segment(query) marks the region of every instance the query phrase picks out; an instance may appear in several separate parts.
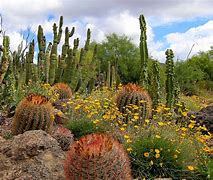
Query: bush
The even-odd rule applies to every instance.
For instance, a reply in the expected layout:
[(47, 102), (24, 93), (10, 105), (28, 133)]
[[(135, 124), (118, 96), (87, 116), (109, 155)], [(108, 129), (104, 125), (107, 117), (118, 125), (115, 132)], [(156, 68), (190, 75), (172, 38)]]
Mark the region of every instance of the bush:
[(86, 119), (81, 119), (77, 120), (73, 120), (69, 121), (69, 122), (66, 126), (74, 135), (74, 137), (78, 139), (83, 136), (85, 135), (94, 133), (99, 132), (104, 132), (104, 129), (101, 127), (99, 127), (91, 121)]

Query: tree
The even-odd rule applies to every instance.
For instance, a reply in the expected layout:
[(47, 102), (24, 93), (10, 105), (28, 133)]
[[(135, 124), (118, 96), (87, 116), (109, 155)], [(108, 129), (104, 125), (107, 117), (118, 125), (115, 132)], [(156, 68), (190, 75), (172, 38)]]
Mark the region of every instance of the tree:
[(120, 77), (121, 82), (123, 83), (134, 82), (138, 82), (139, 80), (140, 68), (140, 57), (139, 50), (131, 41), (131, 39), (124, 35), (120, 36), (118, 35), (114, 33), (106, 36), (106, 40), (102, 42), (102, 43), (99, 47), (98, 55), (98, 59), (102, 62), (100, 68), (101, 72), (106, 72), (108, 67), (108, 61), (110, 62), (111, 66), (114, 66)]

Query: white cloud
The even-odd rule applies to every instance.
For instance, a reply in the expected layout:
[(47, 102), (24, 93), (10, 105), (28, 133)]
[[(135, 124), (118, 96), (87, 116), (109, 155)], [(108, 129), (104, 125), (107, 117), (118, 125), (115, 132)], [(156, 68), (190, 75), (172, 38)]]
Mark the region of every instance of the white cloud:
[(213, 44), (213, 20), (210, 20), (212, 21), (208, 21), (206, 24), (196, 27), (192, 28), (183, 33), (173, 33), (166, 35), (166, 40), (168, 44), (169, 42), (169, 48), (173, 49), (175, 53), (177, 58), (184, 59), (186, 58), (192, 46), (193, 46), (192, 52), (191, 55), (198, 53), (200, 51), (206, 51), (210, 49), (210, 45), (211, 47)]

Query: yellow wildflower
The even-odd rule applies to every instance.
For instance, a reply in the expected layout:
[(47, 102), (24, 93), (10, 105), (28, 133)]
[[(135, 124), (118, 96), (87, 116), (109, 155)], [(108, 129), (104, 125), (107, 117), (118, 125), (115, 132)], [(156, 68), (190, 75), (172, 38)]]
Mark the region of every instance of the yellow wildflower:
[(164, 108), (164, 110), (168, 111), (169, 110), (171, 109), (169, 108)]
[(187, 112), (182, 112), (182, 114), (185, 118), (187, 116)]
[(158, 135), (154, 136), (159, 139), (162, 137)]
[(193, 125), (195, 124), (191, 123), (187, 126), (191, 129), (195, 126)]
[(126, 139), (127, 139), (131, 138), (127, 135), (124, 135), (125, 140)]
[(152, 160), (150, 161), (150, 165), (153, 165), (154, 164)]
[(151, 121), (147, 119), (146, 120), (145, 118), (145, 122), (148, 123)]
[(126, 142), (129, 143), (131, 143), (133, 141), (129, 139), (128, 138)]
[(127, 148), (127, 151), (130, 152), (132, 151), (132, 148)]
[(158, 125), (163, 126), (165, 124), (162, 122), (158, 122)]
[(126, 129), (122, 127), (122, 128), (119, 129), (122, 131), (124, 131)]
[(136, 129), (140, 127), (137, 125), (135, 125), (134, 128), (136, 128)]
[(134, 116), (134, 119), (137, 120), (139, 119), (139, 116)]
[(174, 158), (174, 159), (178, 159), (176, 158), (178, 157), (175, 153)]
[(160, 152), (160, 150), (159, 149), (155, 149), (155, 151), (158, 155)]
[(149, 153), (147, 152), (145, 152), (144, 155), (145, 157), (149, 157)]
[(155, 153), (155, 157), (157, 160), (160, 156), (161, 155), (157, 153), (156, 155)]
[(193, 166), (190, 165), (186, 167), (191, 171), (193, 171), (195, 168)]

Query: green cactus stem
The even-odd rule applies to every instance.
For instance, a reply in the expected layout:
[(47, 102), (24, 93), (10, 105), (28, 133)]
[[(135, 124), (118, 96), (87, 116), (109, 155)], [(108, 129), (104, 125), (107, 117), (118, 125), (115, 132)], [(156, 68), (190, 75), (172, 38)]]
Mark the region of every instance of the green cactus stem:
[(143, 15), (140, 15), (139, 19), (141, 32), (140, 39), (140, 50), (141, 66), (141, 70), (140, 81), (140, 85), (145, 88), (147, 88), (148, 82), (147, 68), (148, 60), (148, 51), (147, 44), (146, 40), (147, 42), (146, 27), (146, 23), (145, 19)]
[(171, 108), (174, 103), (174, 64), (173, 60), (174, 54), (172, 50), (171, 49), (167, 49), (166, 53), (165, 51), (166, 57), (166, 103), (167, 107)]
[(9, 36), (4, 36), (3, 39), (3, 53), (2, 58), (0, 62), (1, 63), (0, 66), (0, 85), (1, 85), (4, 79), (6, 73), (8, 69), (10, 62), (9, 51), (10, 41)]

